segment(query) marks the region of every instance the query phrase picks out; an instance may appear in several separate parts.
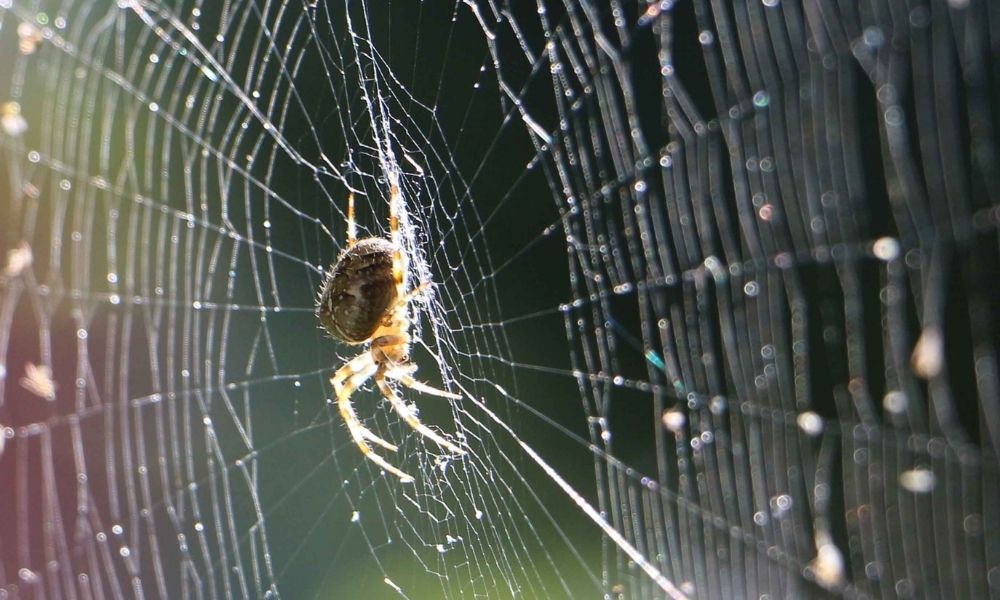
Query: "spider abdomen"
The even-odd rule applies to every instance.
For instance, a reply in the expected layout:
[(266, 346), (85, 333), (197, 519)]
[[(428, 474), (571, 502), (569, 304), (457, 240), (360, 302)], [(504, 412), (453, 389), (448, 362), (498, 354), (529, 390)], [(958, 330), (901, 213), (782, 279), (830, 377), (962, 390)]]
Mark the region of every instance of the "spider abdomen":
[(384, 320), (397, 297), (396, 283), (393, 272), (393, 245), (383, 238), (369, 238), (359, 241), (341, 253), (324, 282), (317, 308), (317, 315), (324, 329), (333, 336), (347, 343), (361, 343), (369, 340)]

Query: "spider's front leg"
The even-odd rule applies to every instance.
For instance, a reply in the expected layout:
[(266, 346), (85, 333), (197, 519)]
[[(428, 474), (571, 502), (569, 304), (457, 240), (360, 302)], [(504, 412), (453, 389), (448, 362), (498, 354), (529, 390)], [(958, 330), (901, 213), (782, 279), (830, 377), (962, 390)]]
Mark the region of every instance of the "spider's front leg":
[(456, 445), (422, 423), (412, 411), (386, 382), (386, 376), (392, 372), (392, 368), (385, 365), (381, 365), (375, 375), (375, 381), (383, 395), (402, 419), (416, 432), (430, 439), (438, 445), (452, 453), (458, 455), (465, 454), (465, 450)]
[(387, 384), (386, 379), (393, 379), (412, 389), (432, 395), (453, 399), (461, 399), (461, 396), (432, 387), (416, 380), (411, 376), (417, 367), (409, 362), (408, 356), (410, 336), (402, 329), (397, 329), (397, 333), (382, 335), (372, 341), (371, 352), (378, 367), (375, 377), (376, 382), (383, 395), (390, 403), (399, 416), (413, 429), (454, 454), (465, 454), (464, 450), (423, 424), (412, 411)]
[(404, 364), (396, 366), (387, 373), (387, 377), (398, 381), (405, 386), (425, 394), (456, 400), (461, 400), (463, 396), (430, 386), (415, 379), (412, 374), (416, 369), (416, 365)]
[(407, 387), (426, 394), (457, 400), (461, 400), (462, 396), (427, 385), (413, 378), (412, 373), (416, 370), (416, 366), (410, 363), (408, 354), (410, 337), (406, 332), (400, 329), (398, 333), (383, 335), (372, 341), (372, 353), (377, 363), (386, 366), (385, 376), (398, 381)]
[(375, 452), (368, 443), (369, 441), (393, 452), (397, 451), (397, 447), (373, 433), (363, 425), (356, 413), (350, 400), (353, 392), (379, 370), (369, 351), (356, 357), (336, 371), (330, 380), (336, 394), (339, 411), (356, 445), (365, 457), (374, 462), (385, 470), (400, 478), (404, 482), (412, 482), (414, 478), (393, 466)]

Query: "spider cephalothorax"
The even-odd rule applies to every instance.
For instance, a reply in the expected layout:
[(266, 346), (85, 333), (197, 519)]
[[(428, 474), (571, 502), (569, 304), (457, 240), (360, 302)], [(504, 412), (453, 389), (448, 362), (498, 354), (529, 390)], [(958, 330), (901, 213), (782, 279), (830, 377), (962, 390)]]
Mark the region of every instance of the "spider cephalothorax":
[(323, 328), (334, 337), (350, 344), (369, 344), (368, 348), (336, 371), (331, 379), (337, 398), (339, 410), (356, 444), (366, 457), (404, 481), (413, 481), (412, 477), (388, 463), (371, 448), (371, 443), (396, 452), (397, 447), (373, 433), (361, 423), (350, 401), (352, 393), (373, 375), (381, 393), (405, 422), (416, 431), (452, 453), (463, 454), (463, 450), (419, 421), (411, 408), (404, 403), (387, 382), (393, 379), (405, 386), (427, 394), (456, 399), (460, 396), (424, 384), (411, 377), (417, 367), (409, 362), (409, 303), (427, 285), (405, 292), (407, 262), (401, 246), (398, 213), (400, 195), (398, 185), (392, 185), (390, 197), (390, 240), (375, 237), (357, 241), (355, 235), (353, 194), (349, 197), (347, 246), (330, 270), (322, 285), (317, 303), (317, 315)]

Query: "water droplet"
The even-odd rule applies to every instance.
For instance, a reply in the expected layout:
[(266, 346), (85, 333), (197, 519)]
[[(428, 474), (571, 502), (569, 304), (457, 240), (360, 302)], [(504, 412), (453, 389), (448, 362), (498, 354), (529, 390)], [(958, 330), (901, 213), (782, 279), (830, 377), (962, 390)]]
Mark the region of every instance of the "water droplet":
[(814, 437), (819, 435), (823, 432), (824, 424), (823, 417), (812, 411), (807, 411), (798, 415), (796, 420), (797, 424), (806, 434)]
[(676, 434), (682, 432), (683, 429), (686, 423), (686, 415), (680, 409), (669, 409), (663, 413), (662, 421), (666, 429)]
[(934, 473), (928, 469), (924, 468), (916, 468), (903, 472), (899, 477), (899, 483), (905, 489), (913, 493), (926, 493), (932, 491), (936, 485), (936, 477)]

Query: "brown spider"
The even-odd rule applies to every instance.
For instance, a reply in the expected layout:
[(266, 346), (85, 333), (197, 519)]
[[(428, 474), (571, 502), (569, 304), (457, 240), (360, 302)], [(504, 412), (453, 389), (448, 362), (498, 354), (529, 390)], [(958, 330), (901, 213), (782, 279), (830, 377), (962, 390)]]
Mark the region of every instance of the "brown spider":
[(413, 379), (417, 366), (409, 362), (410, 343), (408, 309), (410, 301), (429, 286), (425, 283), (406, 293), (405, 288), (408, 262), (402, 246), (399, 218), (401, 196), (398, 184), (393, 182), (390, 187), (390, 240), (376, 236), (357, 241), (353, 193), (348, 197), (347, 246), (341, 253), (322, 284), (317, 304), (317, 315), (323, 328), (333, 337), (352, 345), (368, 344), (367, 349), (338, 369), (330, 379), (336, 394), (339, 411), (349, 430), (354, 442), (366, 457), (405, 482), (413, 482), (413, 477), (393, 466), (374, 451), (369, 442), (395, 452), (397, 447), (375, 434), (361, 423), (350, 400), (354, 391), (373, 376), (380, 391), (396, 412), (411, 428), (454, 454), (465, 454), (464, 450), (423, 424), (390, 386), (387, 380), (394, 380), (419, 392), (452, 399), (461, 399), (461, 396), (429, 386)]

